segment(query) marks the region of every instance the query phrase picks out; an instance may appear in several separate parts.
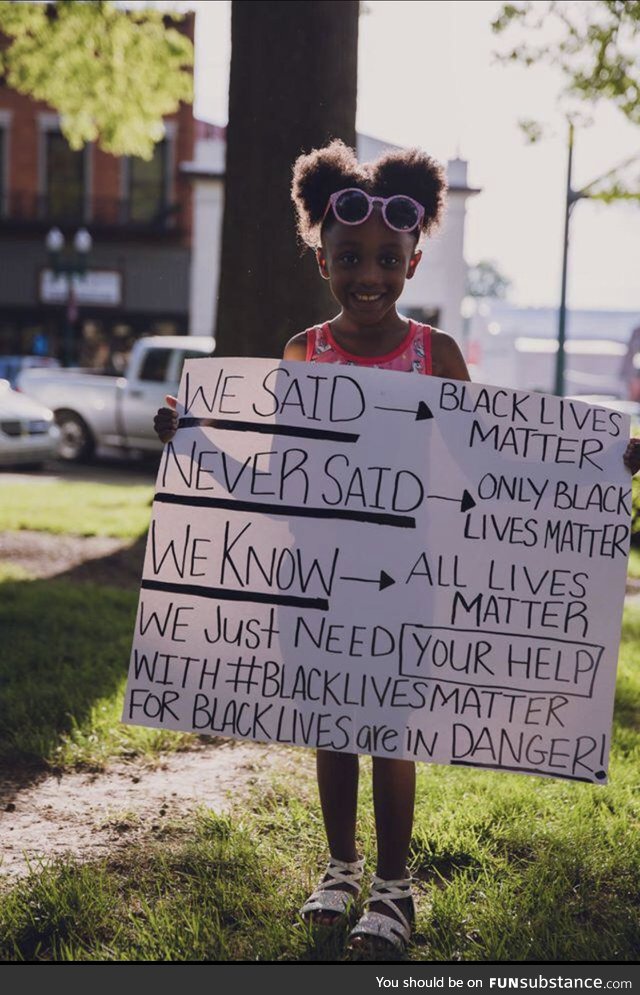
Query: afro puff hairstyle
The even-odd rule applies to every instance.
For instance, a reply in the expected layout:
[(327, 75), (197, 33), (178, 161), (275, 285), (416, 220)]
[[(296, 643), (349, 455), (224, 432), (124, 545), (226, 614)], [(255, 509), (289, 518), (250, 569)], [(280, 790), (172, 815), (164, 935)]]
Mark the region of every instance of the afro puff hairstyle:
[(371, 163), (358, 163), (355, 152), (339, 139), (334, 139), (328, 145), (299, 156), (294, 163), (291, 194), (296, 210), (298, 236), (303, 243), (314, 249), (320, 244), (322, 220), (330, 195), (339, 190), (351, 187), (359, 188), (373, 196), (388, 197), (397, 194), (409, 195), (426, 209), (420, 232), (428, 236), (438, 225), (443, 217), (447, 187), (446, 173), (442, 165), (419, 148), (386, 151)]

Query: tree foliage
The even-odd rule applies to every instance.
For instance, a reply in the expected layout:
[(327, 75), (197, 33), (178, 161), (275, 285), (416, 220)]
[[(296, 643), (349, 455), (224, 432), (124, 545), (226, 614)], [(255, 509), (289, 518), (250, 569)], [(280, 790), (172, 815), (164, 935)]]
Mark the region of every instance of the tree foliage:
[(500, 272), (496, 262), (488, 260), (483, 260), (467, 268), (467, 287), (466, 292), (470, 297), (504, 299), (507, 295), (508, 290), (512, 282)]
[[(497, 53), (498, 60), (530, 66), (537, 63), (546, 63), (560, 69), (566, 81), (562, 97), (573, 102), (567, 116), (577, 123), (584, 117), (576, 110), (576, 100), (584, 106), (604, 100), (615, 107), (633, 124), (640, 125), (640, 0), (549, 0), (516, 4), (506, 3), (491, 26), (495, 33), (501, 34), (509, 30), (511, 37), (519, 31), (519, 40), (505, 52)], [(580, 195), (608, 203), (625, 200), (640, 203), (640, 175), (638, 171), (640, 156), (635, 155), (580, 191)], [(540, 141), (546, 131), (541, 124), (533, 120), (522, 120), (519, 125), (530, 142)]]
[[(566, 80), (565, 93), (589, 102), (605, 99), (614, 105), (634, 124), (640, 124), (640, 0), (586, 0), (582, 2), (553, 0), (544, 2), (528, 2), (504, 5), (499, 15), (492, 23), (493, 31), (500, 34), (518, 27), (527, 37), (527, 41), (520, 41), (497, 58), (530, 66), (535, 63), (545, 62), (560, 68)], [(545, 37), (536, 45), (535, 38), (543, 29)]]
[(115, 155), (134, 155), (150, 160), (155, 143), (163, 136), (163, 117), (176, 111), (180, 103), (193, 101), (193, 44), (174, 27), (168, 26), (159, 10), (122, 11), (109, 0), (59, 0), (50, 4), (0, 0), (0, 31), (9, 42), (0, 53), (0, 75), (10, 87), (32, 98), (45, 101), (60, 114), (62, 130), (74, 150), (89, 142), (97, 142), (102, 149)]

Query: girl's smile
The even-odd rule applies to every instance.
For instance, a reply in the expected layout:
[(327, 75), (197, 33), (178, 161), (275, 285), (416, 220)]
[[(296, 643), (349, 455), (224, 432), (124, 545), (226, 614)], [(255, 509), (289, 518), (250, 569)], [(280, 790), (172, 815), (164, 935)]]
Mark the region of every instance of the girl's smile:
[(372, 354), (383, 354), (397, 343), (407, 330), (406, 322), (399, 316), (395, 305), (402, 292), (406, 278), (412, 277), (422, 253), (416, 251), (416, 238), (414, 234), (392, 231), (382, 220), (380, 210), (376, 208), (366, 222), (356, 226), (346, 226), (334, 219), (325, 226), (322, 241), (322, 248), (318, 250), (318, 261), (323, 278), (330, 280), (332, 294), (342, 309), (340, 315), (331, 322), (333, 333), (347, 345), (356, 334), (364, 344), (363, 339), (371, 339)]

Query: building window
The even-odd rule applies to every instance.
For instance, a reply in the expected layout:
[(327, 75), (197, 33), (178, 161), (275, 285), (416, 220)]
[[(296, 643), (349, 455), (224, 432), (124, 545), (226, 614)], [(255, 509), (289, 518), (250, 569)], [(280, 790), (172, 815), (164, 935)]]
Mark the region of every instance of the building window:
[(129, 163), (129, 216), (131, 221), (140, 222), (160, 222), (165, 220), (168, 203), (168, 164), (169, 146), (166, 138), (155, 145), (152, 159), (148, 161), (138, 158), (130, 158)]
[(83, 150), (76, 151), (72, 149), (62, 134), (56, 131), (47, 131), (45, 139), (46, 143), (46, 155), (45, 190), (46, 216), (50, 220), (65, 222), (78, 222), (84, 219), (85, 191), (85, 155)]

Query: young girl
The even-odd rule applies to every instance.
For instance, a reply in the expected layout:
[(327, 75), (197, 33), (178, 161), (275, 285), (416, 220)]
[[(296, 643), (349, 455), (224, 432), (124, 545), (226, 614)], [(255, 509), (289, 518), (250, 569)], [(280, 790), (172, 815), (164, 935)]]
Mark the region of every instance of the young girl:
[[(469, 381), (466, 364), (454, 339), (444, 332), (401, 316), (396, 306), (406, 280), (413, 277), (421, 259), (420, 238), (435, 229), (443, 212), (446, 183), (443, 167), (419, 149), (388, 152), (371, 164), (358, 164), (354, 152), (337, 139), (324, 148), (299, 157), (293, 167), (292, 197), (297, 211), (299, 236), (315, 251), (321, 276), (327, 280), (341, 311), (330, 320), (295, 335), (285, 346), (284, 360), (351, 364)], [(402, 951), (410, 938), (414, 909), (407, 861), (412, 831), (415, 787), (415, 763), (373, 756), (373, 790), (378, 856), (365, 913), (350, 934), (350, 949), (384, 955)], [(355, 836), (359, 764), (357, 755), (317, 750), (317, 777), (330, 857), (324, 878), (300, 910), (303, 917), (326, 926), (346, 918), (362, 884), (363, 864), (357, 853)], [(164, 442), (176, 432), (175, 411), (164, 408), (156, 414), (155, 429)], [(624, 456), (630, 469), (638, 469), (637, 449)], [(167, 398), (173, 409), (176, 399)]]
[[(443, 332), (399, 315), (396, 305), (407, 279), (412, 279), (421, 258), (419, 239), (437, 226), (443, 211), (446, 183), (443, 168), (423, 151), (411, 150), (387, 153), (372, 164), (359, 165), (353, 151), (337, 139), (324, 148), (299, 157), (294, 166), (292, 193), (297, 212), (299, 236), (315, 250), (321, 276), (328, 281), (341, 311), (331, 320), (295, 335), (285, 346), (283, 359), (321, 363), (341, 363), (469, 380), (466, 364), (455, 341)], [(407, 861), (412, 830), (415, 783), (415, 763), (374, 756), (372, 763), (378, 859), (366, 912), (350, 935), (352, 948), (370, 944), (385, 951), (402, 950), (409, 938), (414, 912)], [(358, 755), (317, 750), (317, 778), (331, 860), (322, 881), (301, 909), (302, 916), (325, 926), (344, 918), (361, 888), (364, 862), (357, 857), (355, 834), (358, 780)], [(169, 441), (176, 429), (175, 411), (162, 408), (156, 415), (155, 428), (162, 441)], [(173, 409), (176, 399), (167, 398)]]
[[(292, 195), (297, 211), (299, 236), (314, 248), (321, 276), (330, 282), (331, 291), (341, 309), (335, 317), (292, 338), (285, 348), (284, 359), (324, 363), (344, 363), (469, 381), (466, 365), (455, 340), (445, 333), (401, 316), (396, 305), (407, 279), (412, 279), (421, 260), (420, 237), (436, 228), (443, 211), (446, 183), (442, 166), (418, 149), (388, 152), (373, 163), (359, 166), (353, 151), (337, 140), (326, 147), (299, 158), (294, 165)], [(412, 831), (415, 785), (415, 763), (373, 756), (373, 788), (378, 856), (366, 912), (349, 936), (352, 949), (370, 946), (383, 951), (400, 951), (409, 939), (414, 912), (407, 861)], [(301, 909), (302, 914), (326, 925), (345, 915), (354, 896), (360, 891), (363, 865), (356, 852), (355, 831), (359, 764), (357, 755), (318, 750), (317, 777), (331, 859), (323, 881)]]

